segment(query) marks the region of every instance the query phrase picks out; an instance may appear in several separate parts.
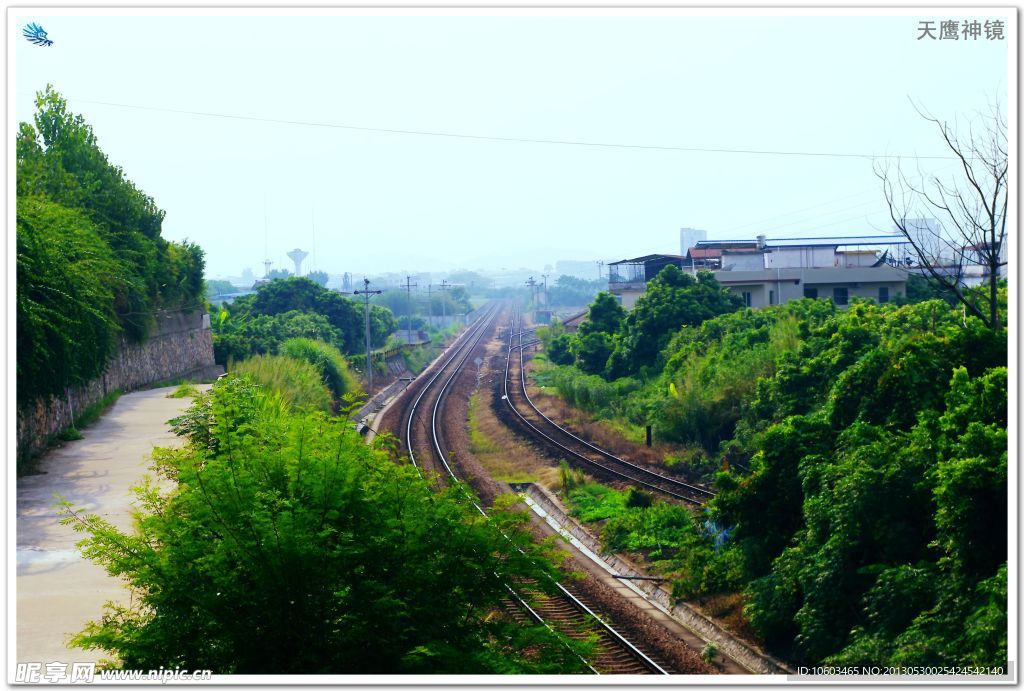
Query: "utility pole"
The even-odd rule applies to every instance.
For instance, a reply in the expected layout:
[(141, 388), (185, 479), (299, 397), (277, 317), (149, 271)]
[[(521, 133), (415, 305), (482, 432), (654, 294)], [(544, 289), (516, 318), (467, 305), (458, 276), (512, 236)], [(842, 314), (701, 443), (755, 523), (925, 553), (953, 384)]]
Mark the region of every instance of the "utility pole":
[(412, 343), (411, 334), (412, 301), (411, 300), (411, 288), (419, 286), (416, 284), (411, 284), (411, 277), (407, 275), (405, 287), (407, 291), (407, 343)]
[[(442, 294), (442, 298), (441, 302), (442, 308), (442, 320), (441, 329), (445, 328), (446, 308), (446, 295)], [(443, 279), (440, 286), (439, 285), (440, 290), (445, 291), (449, 290), (451, 286), (447, 281), (447, 279)]]
[(543, 282), (544, 306), (546, 310), (548, 307), (548, 288), (547, 284), (548, 274), (542, 274)]
[(428, 293), (428, 324), (431, 328), (433, 327), (432, 316), (432, 299), (431, 295), (432, 289), (432, 284), (428, 283), (427, 291)]
[(371, 295), (383, 293), (379, 290), (369, 290), (370, 280), (364, 277), (364, 289), (354, 291), (354, 294), (362, 294), (364, 298), (365, 332), (366, 358), (366, 368), (368, 379), (368, 392), (372, 397), (373, 383), (373, 373), (370, 330), (369, 303), (369, 299)]
[(536, 292), (537, 283), (531, 275), (526, 283), (530, 287), (531, 291), (531, 301), (533, 302), (534, 310), (534, 321), (536, 324), (537, 318), (537, 312), (538, 308), (537, 301), (537, 290)]
[(598, 278), (601, 279), (603, 275), (602, 271), (604, 264), (603, 260), (596, 261), (596, 262), (598, 270)]

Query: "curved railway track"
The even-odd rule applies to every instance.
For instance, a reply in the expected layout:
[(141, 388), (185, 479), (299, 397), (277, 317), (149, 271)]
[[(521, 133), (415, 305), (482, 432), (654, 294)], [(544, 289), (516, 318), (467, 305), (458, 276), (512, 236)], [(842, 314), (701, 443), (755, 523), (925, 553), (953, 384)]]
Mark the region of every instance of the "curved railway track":
[[(514, 312), (509, 328), (509, 336), (503, 386), (503, 398), (525, 432), (558, 454), (563, 454), (601, 475), (642, 487), (699, 506), (714, 496), (712, 491), (656, 472), (617, 456), (585, 440), (554, 422), (537, 407), (530, 397), (526, 385), (524, 348), (537, 342), (533, 340), (524, 343), (523, 335), (528, 329), (516, 330), (517, 316)], [(510, 388), (513, 353), (519, 350), (519, 386)], [(526, 409), (527, 415), (517, 405), (512, 396), (513, 388)]]
[[(561, 583), (555, 582), (557, 595), (531, 595), (532, 606), (515, 589), (528, 590), (529, 584), (505, 585), (509, 592), (508, 602), (516, 620), (529, 619), (570, 636), (579, 636), (583, 628), (590, 628), (598, 634), (598, 652), (593, 666), (587, 664), (590, 670), (599, 674), (669, 674), (664, 668), (591, 610), (581, 599)], [(441, 420), (445, 398), (453, 383), (464, 370), (473, 353), (502, 310), (492, 305), (463, 335), (435, 372), (413, 391), (415, 396), (402, 418), (403, 440), (411, 462), (422, 476), (428, 455), (435, 468), (443, 468), (448, 477), (457, 482), (461, 481), (451, 464), (441, 428)], [(415, 443), (418, 430), (423, 430), (428, 440), (422, 444)], [(487, 512), (474, 500), (474, 507), (485, 517)]]

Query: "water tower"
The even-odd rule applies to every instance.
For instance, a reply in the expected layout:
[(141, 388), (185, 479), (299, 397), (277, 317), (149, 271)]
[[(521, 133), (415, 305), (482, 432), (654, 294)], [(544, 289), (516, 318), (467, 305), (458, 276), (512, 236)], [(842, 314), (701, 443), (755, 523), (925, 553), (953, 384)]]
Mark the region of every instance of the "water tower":
[(294, 275), (297, 276), (301, 275), (301, 263), (308, 255), (309, 253), (297, 248), (286, 254), (294, 261), (295, 269)]

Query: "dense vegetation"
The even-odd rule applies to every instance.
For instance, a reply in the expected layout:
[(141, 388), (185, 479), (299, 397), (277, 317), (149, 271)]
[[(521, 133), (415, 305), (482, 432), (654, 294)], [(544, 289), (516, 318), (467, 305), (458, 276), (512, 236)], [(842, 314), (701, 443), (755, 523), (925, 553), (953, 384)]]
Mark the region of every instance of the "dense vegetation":
[(314, 365), (306, 361), (280, 355), (257, 355), (232, 365), (231, 373), (247, 378), (254, 383), (275, 391), (285, 404), (298, 409), (328, 413), (332, 410), (332, 394), (324, 383), (322, 374)]
[(197, 401), (174, 427), (186, 440), (185, 448), (155, 453), (159, 473), (174, 483), (169, 491), (145, 484), (138, 493), (143, 508), (134, 533), (122, 532), (101, 518), (64, 505), (65, 522), (84, 532), (83, 553), (127, 581), (134, 594), (128, 605), (108, 605), (107, 613), (74, 638), (73, 645), (110, 651), (126, 669), (207, 668), (221, 674), (496, 673), (560, 673), (585, 671), (573, 651), (587, 651), (541, 626), (525, 626), (496, 615), (507, 595), (505, 584), (526, 576), (544, 588), (556, 573), (555, 548), (538, 548), (522, 526), (523, 515), (499, 511), (485, 520), (467, 500), (462, 485), (439, 494), (409, 466), (396, 464), (384, 451), (367, 447), (343, 419), (299, 411), (281, 402), (277, 393), (230, 375)]
[[(218, 363), (227, 365), (230, 360), (241, 360), (252, 355), (276, 354), (282, 343), (292, 338), (306, 338), (322, 340), (348, 355), (365, 353), (364, 305), (303, 277), (290, 277), (271, 281), (257, 287), (255, 294), (240, 297), (226, 307), (213, 320), (215, 358)], [(371, 341), (373, 347), (381, 347), (398, 325), (389, 309), (370, 303)]]
[(560, 275), (548, 289), (548, 304), (552, 307), (581, 306), (591, 303), (598, 293), (607, 288), (607, 279), (601, 279), (587, 280), (568, 275)]
[[(577, 491), (571, 497), (580, 511), (607, 511), (604, 538), (609, 547), (644, 551), (672, 579), (679, 597), (743, 591), (749, 623), (771, 649), (798, 662), (861, 665), (1005, 665), (1007, 660), (1007, 335), (939, 299), (903, 305), (857, 302), (844, 311), (827, 301), (802, 300), (759, 310), (743, 309), (647, 337), (666, 345), (632, 376), (610, 380), (581, 371), (578, 349), (574, 365), (548, 366), (537, 378), (580, 406), (604, 416), (653, 425), (658, 438), (683, 445), (674, 469), (692, 465), (707, 476), (715, 467), (717, 496), (703, 516), (688, 516), (682, 509), (624, 507), (624, 499)], [(544, 335), (554, 361), (560, 336), (554, 328)], [(596, 303), (599, 317), (627, 321), (607, 305)]]
[(205, 293), (207, 301), (215, 305), (219, 300), (217, 299), (243, 290), (225, 280), (205, 280)]
[(662, 364), (658, 359), (661, 351), (676, 330), (685, 325), (696, 325), (712, 317), (738, 309), (742, 303), (737, 296), (720, 285), (710, 272), (702, 272), (695, 278), (670, 265), (650, 281), (646, 291), (632, 310), (627, 313), (611, 293), (601, 292), (590, 306), (587, 318), (581, 323), (575, 335), (549, 330), (540, 332), (551, 361), (557, 364), (573, 364), (585, 373), (611, 379), (654, 371)]
[(65, 386), (83, 383), (101, 374), (120, 334), (133, 341), (144, 340), (154, 323), (154, 314), (160, 310), (203, 307), (203, 252), (196, 244), (167, 242), (160, 235), (164, 212), (126, 177), (123, 170), (108, 160), (89, 124), (69, 111), (65, 100), (50, 87), (37, 95), (34, 124), (20, 123), (16, 141), (17, 304), (17, 399), (20, 404), (45, 396), (61, 394)]
[(425, 288), (421, 285), (410, 296), (404, 289), (400, 290), (394, 289), (385, 291), (373, 299), (380, 305), (387, 308), (398, 317), (398, 326), (402, 329), (411, 328), (415, 330), (425, 329), (431, 316), (439, 321), (442, 316), (453, 317), (459, 314), (467, 314), (473, 310), (467, 287), (459, 285), (454, 285), (443, 291), (436, 284), (428, 295), (423, 295)]

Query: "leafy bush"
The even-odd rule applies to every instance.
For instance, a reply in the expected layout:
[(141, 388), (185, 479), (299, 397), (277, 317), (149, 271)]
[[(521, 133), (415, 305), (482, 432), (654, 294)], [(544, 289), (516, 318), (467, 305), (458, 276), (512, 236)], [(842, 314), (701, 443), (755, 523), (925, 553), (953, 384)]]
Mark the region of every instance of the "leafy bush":
[[(750, 475), (720, 474), (715, 506), (719, 520), (733, 527), (735, 545), (743, 554), (750, 622), (769, 644), (804, 662), (872, 660), (872, 664), (1003, 664), (1007, 657), (999, 634), (992, 628), (1005, 611), (1005, 593), (994, 595), (991, 587), (1006, 559), (1006, 445), (1005, 330), (991, 330), (937, 301), (901, 306), (858, 303), (821, 321), (804, 325), (799, 348), (779, 358), (775, 373), (761, 380), (733, 444), (751, 454)], [(977, 621), (978, 628), (954, 636), (955, 622)]]
[(17, 203), (17, 397), (20, 404), (43, 396), (62, 394), (65, 386), (83, 383), (101, 374), (114, 345), (119, 328), (115, 312), (115, 291), (124, 274), (123, 265), (103, 240), (98, 230), (83, 214), (38, 197), (21, 197)]
[(174, 392), (167, 394), (166, 398), (191, 398), (199, 395), (199, 389), (192, 384), (188, 383), (183, 383), (178, 386)]
[(71, 640), (76, 647), (104, 650), (127, 669), (178, 668), (209, 669), (218, 674), (575, 673), (587, 671), (575, 654), (590, 650), (539, 625), (521, 625), (495, 615), (509, 596), (505, 584), (529, 580), (552, 591), (557, 548), (537, 546), (521, 525), (525, 517), (497, 510), (485, 521), (466, 499), (462, 486), (439, 494), (411, 468), (364, 444), (345, 420), (314, 414), (294, 414), (264, 399), (265, 393), (248, 382), (230, 375), (216, 384), (175, 425), (187, 442), (183, 448), (158, 450), (154, 456), (159, 474), (175, 484), (168, 492), (149, 482), (137, 490), (141, 509), (133, 531), (124, 532), (97, 516), (63, 504), (64, 523), (85, 534), (82, 553), (128, 583), (132, 596), (126, 604), (108, 603), (106, 612)]
[(287, 404), (297, 409), (330, 412), (332, 408), (331, 393), (324, 384), (319, 370), (313, 364), (281, 355), (260, 355), (235, 364), (232, 374), (251, 379), (255, 383), (277, 392)]
[(622, 405), (628, 394), (638, 389), (641, 385), (634, 380), (625, 378), (609, 382), (599, 376), (583, 374), (578, 369), (568, 366), (550, 366), (537, 371), (534, 376), (536, 382), (541, 386), (554, 388), (565, 399), (573, 405), (590, 412), (616, 415), (622, 411)]
[[(227, 307), (228, 316), (215, 329), (215, 339), (219, 330), (224, 343), (225, 357), (238, 351), (251, 353), (275, 352), (280, 343), (290, 337), (308, 337), (326, 341), (348, 355), (365, 353), (364, 305), (326, 288), (304, 277), (289, 277), (273, 280), (257, 287), (254, 294), (240, 297)], [(383, 346), (389, 335), (397, 329), (397, 323), (391, 311), (378, 305), (370, 305), (371, 344), (375, 348)], [(296, 314), (308, 315), (313, 320), (301, 324), (303, 333), (280, 334), (285, 322), (296, 322)], [(283, 322), (265, 318), (289, 315)]]
[(712, 664), (718, 652), (718, 648), (714, 643), (709, 641), (704, 646), (701, 651), (701, 658), (708, 664)]
[(561, 459), (559, 463), (559, 486), (562, 493), (567, 496), (576, 488), (586, 483), (586, 477), (584, 472), (579, 469), (572, 468), (565, 459)]
[(139, 342), (149, 334), (157, 310), (203, 308), (203, 251), (192, 243), (170, 243), (159, 236), (164, 213), (113, 164), (99, 148), (95, 134), (83, 118), (70, 112), (64, 99), (49, 86), (37, 96), (34, 124), (20, 123), (16, 141), (17, 171), (17, 222), (18, 402), (23, 403), (63, 391), (64, 387), (85, 382), (101, 373), (117, 334)]
[(667, 266), (648, 283), (647, 289), (623, 320), (619, 338), (615, 342), (615, 351), (608, 361), (606, 375), (610, 378), (637, 374), (643, 371), (657, 372), (660, 368), (659, 356), (674, 334), (683, 326), (696, 326), (719, 315), (735, 311), (743, 305), (738, 295), (720, 285), (710, 272), (700, 272), (696, 279), (673, 266)]
[(570, 491), (568, 495), (570, 514), (584, 522), (591, 522), (603, 520), (622, 514), (626, 509), (626, 494), (597, 483), (585, 483)]
[(323, 315), (295, 310), (273, 315), (233, 315), (222, 309), (212, 323), (215, 362), (227, 366), (232, 360), (242, 360), (253, 355), (266, 354), (277, 354), (280, 344), (291, 338), (310, 338), (333, 344), (341, 342), (340, 334)]
[[(576, 406), (605, 417), (651, 423), (658, 438), (696, 444), (673, 455), (670, 464), (698, 463), (707, 471), (722, 464), (706, 524), (658, 507), (621, 508), (590, 493), (579, 497), (588, 516), (606, 519), (601, 537), (610, 548), (643, 550), (672, 581), (674, 593), (680, 597), (743, 589), (749, 623), (772, 649), (803, 663), (998, 665), (1006, 663), (1007, 467), (1007, 330), (992, 328), (937, 299), (903, 305), (855, 301), (843, 311), (827, 301), (801, 300), (758, 310), (740, 310), (679, 327), (638, 376), (610, 381), (584, 374), (576, 367), (545, 366), (535, 377)], [(609, 366), (626, 350), (649, 352), (648, 345), (627, 342), (629, 329), (648, 322), (658, 334), (660, 314), (641, 319), (630, 314), (617, 338)]]
[(329, 388), (336, 404), (341, 404), (346, 394), (358, 391), (358, 383), (349, 370), (347, 362), (337, 349), (324, 342), (306, 338), (293, 338), (282, 343), (279, 350), (281, 355), (310, 363), (320, 372), (323, 383)]

